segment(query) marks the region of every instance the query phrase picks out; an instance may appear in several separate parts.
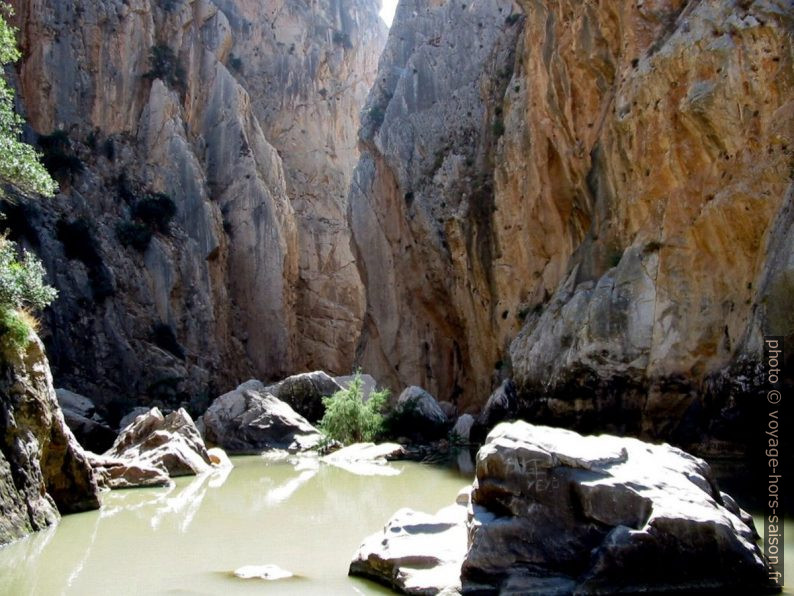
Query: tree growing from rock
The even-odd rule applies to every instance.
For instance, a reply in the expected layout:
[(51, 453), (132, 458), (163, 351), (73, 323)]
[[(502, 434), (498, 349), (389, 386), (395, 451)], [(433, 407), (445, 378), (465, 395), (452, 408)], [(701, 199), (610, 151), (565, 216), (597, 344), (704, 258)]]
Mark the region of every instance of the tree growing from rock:
[(326, 410), (317, 427), (330, 438), (345, 444), (360, 442), (372, 441), (383, 432), (384, 418), (382, 412), (388, 399), (389, 390), (373, 391), (365, 401), (363, 393), (363, 382), (360, 373), (356, 374), (347, 388), (338, 391), (331, 396), (322, 399)]

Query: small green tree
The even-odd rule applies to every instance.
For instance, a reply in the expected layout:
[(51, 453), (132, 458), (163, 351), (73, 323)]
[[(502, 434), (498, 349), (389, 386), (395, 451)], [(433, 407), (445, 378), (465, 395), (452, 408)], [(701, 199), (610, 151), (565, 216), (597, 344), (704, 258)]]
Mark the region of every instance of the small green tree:
[[(56, 184), (39, 161), (39, 157), (34, 148), (20, 140), (23, 121), (14, 111), (13, 101), (14, 93), (3, 75), (0, 79), (0, 180), (6, 183), (12, 183), (25, 192), (37, 193), (47, 196), (52, 196), (57, 188)], [(20, 55), (15, 43), (15, 31), (4, 18), (3, 14), (10, 14), (11, 10), (6, 3), (0, 3), (0, 71), (8, 64), (19, 59)]]
[(29, 253), (25, 252), (23, 258), (18, 260), (15, 245), (4, 236), (0, 236), (0, 342), (4, 348), (22, 349), (26, 346), (31, 332), (36, 326), (36, 322), (30, 313), (30, 309), (40, 309), (50, 304), (57, 296), (57, 291), (44, 283), (44, 269), (40, 261)]
[(386, 404), (389, 394), (389, 390), (373, 391), (365, 402), (363, 395), (363, 382), (360, 372), (357, 372), (348, 387), (339, 391), (328, 397), (322, 398), (326, 411), (318, 426), (321, 431), (331, 438), (344, 444), (348, 444), (365, 441), (372, 441), (382, 432), (384, 419), (382, 411)]
[[(44, 283), (44, 269), (40, 261), (27, 252), (18, 258), (16, 246), (4, 236), (0, 234), (0, 343), (5, 348), (24, 348), (36, 323), (29, 310), (42, 308), (51, 303), (57, 295), (57, 291)], [(13, 111), (13, 92), (4, 77), (0, 77), (0, 182), (14, 185), (23, 192), (37, 193), (47, 196), (53, 196), (57, 186), (40, 162), (38, 155), (32, 147), (20, 141), (22, 119)], [(14, 30), (5, 20), (4, 15), (11, 12), (7, 4), (0, 2), (0, 70), (7, 64), (18, 59), (20, 55), (16, 47)]]

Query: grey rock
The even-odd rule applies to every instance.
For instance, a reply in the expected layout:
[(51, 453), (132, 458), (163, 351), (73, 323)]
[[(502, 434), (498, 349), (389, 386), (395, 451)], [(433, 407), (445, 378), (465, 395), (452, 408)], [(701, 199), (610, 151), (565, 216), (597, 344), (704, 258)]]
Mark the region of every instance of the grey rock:
[[(476, 479), (471, 489), (460, 493), (456, 506), (467, 511), (465, 522), (449, 520), (449, 514), (412, 518), (399, 511), (382, 532), (365, 540), (355, 557), (350, 572), (372, 577), (405, 593), (432, 593), (460, 589), (464, 593), (534, 594), (677, 593), (762, 593), (770, 588), (751, 517), (742, 514), (733, 499), (718, 490), (707, 463), (676, 448), (607, 435), (585, 436), (566, 430), (518, 422), (500, 424), (491, 432), (477, 456)], [(435, 561), (428, 553), (450, 553), (449, 557), (438, 555)]]
[(370, 578), (402, 593), (422, 595), (435, 595), (445, 589), (449, 591), (460, 587), (460, 570), (467, 546), (466, 507), (457, 504), (446, 508), (433, 515), (418, 512), (408, 509), (401, 509), (389, 520), (383, 530), (365, 539), (354, 556), (349, 569), (350, 574)]
[(156, 487), (169, 485), (171, 481), (168, 472), (161, 465), (148, 463), (140, 459), (134, 460), (123, 458), (111, 457), (87, 452), (89, 459), (96, 474), (100, 487), (108, 489), (119, 489), (143, 487)]
[(190, 416), (183, 408), (164, 416), (157, 407), (152, 409), (148, 413), (137, 417), (134, 422), (123, 430), (106, 456), (144, 464), (164, 469), (170, 477), (199, 474), (210, 470), (212, 462), (202, 439)]
[(435, 439), (445, 436), (450, 425), (446, 415), (435, 398), (422, 388), (415, 386), (410, 386), (403, 391), (398, 398), (391, 417), (392, 421), (391, 432), (398, 436), (408, 437), (416, 441), (423, 441)]
[(266, 391), (266, 387), (259, 381), (252, 380), (215, 399), (203, 416), (206, 440), (230, 452), (237, 453), (255, 453), (270, 449), (286, 449), (292, 451), (301, 451), (313, 448), (322, 440), (322, 436), (306, 419), (296, 412), (287, 404)]
[(435, 398), (422, 388), (415, 386), (410, 386), (403, 391), (398, 398), (397, 403), (398, 408), (413, 410), (418, 416), (432, 424), (444, 425), (447, 421), (447, 417)]
[(331, 396), (343, 387), (333, 378), (323, 371), (315, 371), (291, 376), (276, 384), (265, 387), (265, 391), (290, 405), (296, 412), (304, 417), (311, 423), (315, 423), (321, 419), (325, 411), (325, 407), (322, 401), (323, 397)]
[(91, 451), (106, 451), (113, 443), (117, 434), (97, 412), (93, 401), (86, 397), (64, 389), (58, 388), (55, 393), (67, 424), (81, 445)]
[(74, 437), (65, 422), (54, 391), (49, 365), (40, 339), (31, 333), (29, 346), (22, 352), (8, 350), (0, 354), (0, 512), (0, 546), (57, 522), (61, 514), (97, 509), (100, 505), (98, 488), (94, 474), (85, 453)]
[(451, 434), (459, 438), (463, 443), (467, 443), (470, 438), (470, 433), (475, 421), (474, 417), (471, 414), (465, 413), (457, 419), (452, 429)]
[(515, 384), (510, 379), (506, 379), (500, 385), (489, 397), (481, 412), (476, 419), (471, 432), (471, 438), (473, 442), (482, 443), (489, 431), (501, 422), (515, 418), (518, 410), (518, 401)]
[[(368, 374), (359, 374), (362, 381), (362, 390), (363, 398), (366, 402), (370, 394), (378, 389), (378, 384), (374, 377)], [(347, 388), (354, 379), (356, 375), (346, 375), (342, 376), (333, 377), (338, 384), (344, 388)]]
[(150, 408), (141, 406), (132, 409), (132, 410), (122, 417), (119, 423), (119, 430), (122, 431), (133, 422), (140, 416), (149, 412)]

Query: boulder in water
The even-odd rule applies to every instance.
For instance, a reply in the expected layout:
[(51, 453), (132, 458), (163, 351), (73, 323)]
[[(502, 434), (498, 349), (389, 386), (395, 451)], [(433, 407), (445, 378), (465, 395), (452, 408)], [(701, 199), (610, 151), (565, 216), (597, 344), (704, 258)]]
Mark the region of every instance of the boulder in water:
[(153, 408), (146, 414), (139, 416), (121, 432), (111, 449), (105, 454), (110, 457), (137, 462), (165, 470), (171, 477), (203, 473), (211, 469), (211, 460), (203, 441), (190, 415), (182, 408), (165, 416), (158, 408)]
[[(583, 436), (571, 431), (519, 422), (499, 424), (491, 433), (477, 455), (476, 474), (466, 520), (454, 531), (446, 526), (450, 519), (428, 515), (412, 526), (405, 521), (405, 512), (398, 512), (383, 532), (367, 539), (354, 558), (350, 573), (372, 577), (408, 593), (432, 593), (458, 588), (451, 580), (433, 581), (454, 575), (447, 572), (456, 563), (440, 558), (437, 564), (421, 550), (422, 539), (434, 544), (443, 535), (449, 543), (435, 545), (431, 552), (463, 553), (457, 562), (463, 592), (563, 594), (628, 593), (763, 593), (771, 587), (752, 521), (726, 494), (720, 492), (707, 463), (669, 445), (654, 445), (635, 439), (607, 436)], [(424, 580), (412, 584), (406, 579), (416, 577), (418, 567)], [(432, 568), (443, 572), (433, 576)]]
[(269, 393), (261, 382), (252, 380), (217, 398), (203, 415), (204, 434), (206, 439), (230, 452), (239, 453), (256, 453), (270, 449), (284, 449), (290, 451), (302, 451), (314, 448), (322, 441), (322, 434), (303, 417), (292, 409), (288, 404)]
[(312, 423), (319, 421), (325, 413), (325, 407), (322, 401), (324, 397), (328, 397), (341, 390), (342, 386), (333, 378), (321, 370), (291, 376), (276, 384), (265, 387), (265, 391), (290, 405), (296, 412)]

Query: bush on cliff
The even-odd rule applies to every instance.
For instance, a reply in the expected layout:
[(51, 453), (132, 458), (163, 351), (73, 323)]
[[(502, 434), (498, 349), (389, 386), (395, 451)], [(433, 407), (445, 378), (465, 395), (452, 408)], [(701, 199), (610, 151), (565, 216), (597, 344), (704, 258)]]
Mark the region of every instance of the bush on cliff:
[[(19, 140), (23, 121), (14, 111), (13, 92), (4, 76), (0, 76), (0, 181), (13, 184), (23, 191), (49, 196), (53, 195), (57, 187), (55, 183), (41, 164), (34, 148)], [(0, 3), (0, 75), (4, 72), (3, 66), (19, 59), (20, 55), (15, 43), (15, 30), (3, 19), (3, 14), (11, 12), (6, 3)]]
[(364, 385), (359, 372), (355, 376), (347, 388), (336, 392), (331, 396), (322, 399), (326, 410), (317, 427), (330, 438), (345, 444), (374, 440), (383, 430), (383, 419), (382, 411), (388, 399), (389, 390), (373, 391), (365, 402), (362, 389)]
[(44, 283), (44, 269), (40, 261), (30, 253), (24, 252), (22, 258), (18, 260), (15, 244), (3, 236), (0, 236), (0, 341), (4, 348), (24, 349), (31, 331), (35, 329), (35, 321), (30, 313), (30, 309), (40, 309), (50, 304), (57, 295), (57, 291)]
[[(52, 302), (57, 295), (57, 291), (44, 283), (44, 268), (36, 257), (25, 251), (19, 259), (15, 244), (4, 235), (0, 235), (0, 342), (3, 348), (23, 349), (35, 325), (35, 320), (30, 314), (30, 309), (43, 308)], [(57, 186), (40, 162), (39, 157), (33, 148), (19, 140), (23, 121), (13, 110), (13, 93), (4, 76), (0, 76), (0, 182), (14, 185), (23, 192), (52, 196)], [(4, 72), (2, 67), (18, 59), (19, 55), (15, 42), (15, 31), (3, 18), (11, 12), (7, 4), (0, 2), (0, 73)]]

